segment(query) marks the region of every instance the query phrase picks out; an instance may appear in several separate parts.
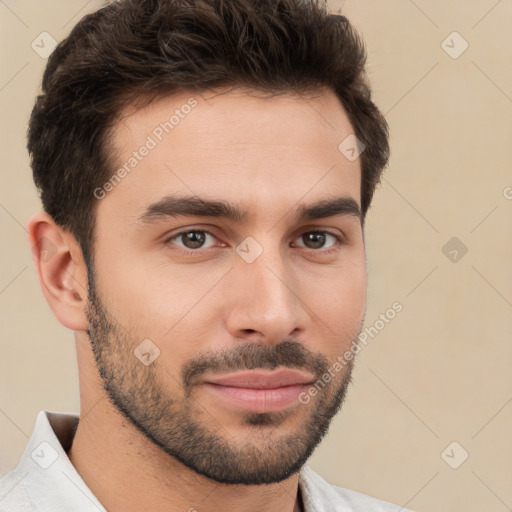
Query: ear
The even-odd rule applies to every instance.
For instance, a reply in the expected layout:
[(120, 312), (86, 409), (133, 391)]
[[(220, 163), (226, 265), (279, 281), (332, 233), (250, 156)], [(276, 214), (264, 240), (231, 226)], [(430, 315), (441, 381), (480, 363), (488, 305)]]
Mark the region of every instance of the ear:
[(51, 216), (44, 212), (40, 212), (33, 215), (29, 220), (27, 226), (30, 246), (32, 251), (32, 257), (39, 279), (43, 293), (50, 307), (61, 324), (75, 331), (82, 331), (88, 329), (88, 324), (85, 312), (88, 285), (87, 278), (87, 271), (80, 246), (72, 235), (54, 222)]

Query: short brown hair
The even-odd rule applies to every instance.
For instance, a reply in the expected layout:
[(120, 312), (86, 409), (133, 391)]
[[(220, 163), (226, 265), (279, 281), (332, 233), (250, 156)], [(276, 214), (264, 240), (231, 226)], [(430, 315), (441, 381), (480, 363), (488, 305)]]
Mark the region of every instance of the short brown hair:
[(389, 157), (388, 128), (386, 121), (373, 102), (365, 71), (366, 52), (361, 39), (344, 16), (329, 13), (326, 2), (319, 0), (118, 0), (81, 19), (67, 38), (58, 45), (50, 57), (43, 77), (42, 92), (36, 99), (28, 128), (28, 145), (35, 184), (39, 189), (44, 209), (56, 223), (72, 233), (80, 244), (86, 263), (93, 254), (96, 201), (93, 191), (111, 178), (114, 170), (109, 163), (109, 135), (118, 115), (127, 104), (142, 97), (157, 97), (185, 90), (199, 91), (218, 86), (240, 86), (272, 93), (302, 93), (327, 87), (334, 91), (346, 110), (356, 136), (366, 147), (360, 158), (362, 171), (361, 206), (364, 217)]

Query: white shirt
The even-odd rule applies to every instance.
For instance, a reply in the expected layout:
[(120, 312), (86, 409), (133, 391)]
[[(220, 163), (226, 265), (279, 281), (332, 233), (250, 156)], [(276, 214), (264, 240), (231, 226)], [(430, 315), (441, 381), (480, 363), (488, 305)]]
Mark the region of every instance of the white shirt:
[[(79, 419), (79, 415), (75, 413), (66, 413), (41, 410), (38, 414), (33, 432), (17, 467), (0, 479), (0, 512), (107, 512), (85, 483), (69, 459), (66, 452), (71, 446)], [(299, 484), (306, 512), (412, 512), (407, 509), (371, 497), (357, 492), (334, 486), (328, 483), (308, 466), (304, 465), (299, 472)]]

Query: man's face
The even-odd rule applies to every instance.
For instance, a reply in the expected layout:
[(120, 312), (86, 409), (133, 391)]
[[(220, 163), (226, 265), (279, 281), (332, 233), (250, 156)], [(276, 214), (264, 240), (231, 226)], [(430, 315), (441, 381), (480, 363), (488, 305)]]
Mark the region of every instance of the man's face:
[[(259, 484), (281, 481), (300, 469), (322, 437), (342, 401), (350, 379), (351, 363), (334, 365), (359, 335), (365, 307), (366, 273), (362, 226), (356, 209), (360, 203), (360, 162), (347, 159), (337, 147), (353, 130), (335, 94), (325, 91), (307, 99), (286, 94), (269, 98), (230, 90), (223, 95), (184, 93), (156, 101), (143, 110), (127, 111), (114, 130), (116, 169), (125, 168), (98, 196), (93, 276), (89, 276), (88, 332), (103, 384), (113, 405), (148, 439), (198, 473), (223, 483)], [(298, 397), (320, 379), (317, 391), (306, 404)]]

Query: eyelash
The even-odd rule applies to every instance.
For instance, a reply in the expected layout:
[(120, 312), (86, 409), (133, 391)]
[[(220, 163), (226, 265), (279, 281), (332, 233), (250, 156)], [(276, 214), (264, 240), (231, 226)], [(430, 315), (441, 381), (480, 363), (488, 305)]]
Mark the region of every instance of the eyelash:
[[(328, 254), (338, 249), (340, 245), (344, 243), (344, 238), (339, 234), (326, 230), (315, 229), (303, 232), (300, 236), (312, 233), (321, 233), (333, 236), (337, 242), (331, 247), (327, 249), (310, 249), (306, 248), (309, 252), (325, 254)], [(201, 232), (209, 234), (214, 238), (217, 238), (213, 232), (204, 228), (197, 229), (193, 228), (178, 232), (167, 238), (164, 242), (165, 245), (170, 245), (171, 242), (184, 234), (192, 232)], [(193, 250), (186, 250), (180, 247), (181, 251), (186, 254), (196, 254), (205, 250), (205, 249), (200, 248)]]

